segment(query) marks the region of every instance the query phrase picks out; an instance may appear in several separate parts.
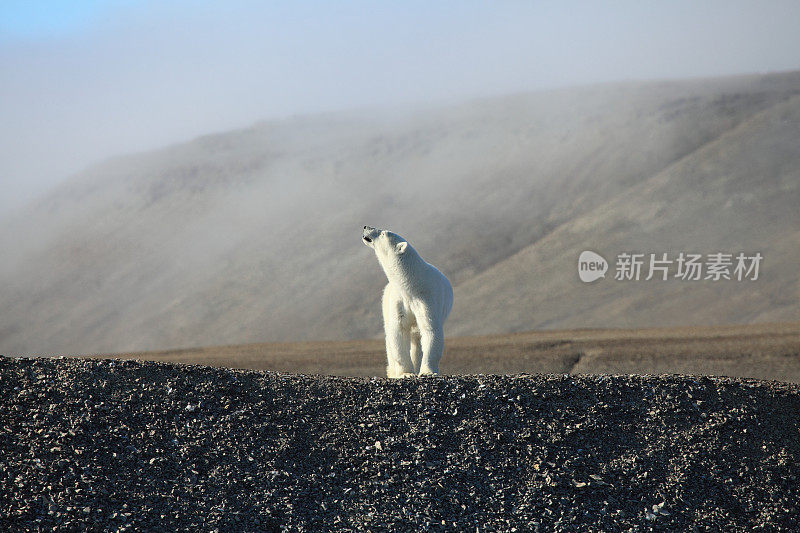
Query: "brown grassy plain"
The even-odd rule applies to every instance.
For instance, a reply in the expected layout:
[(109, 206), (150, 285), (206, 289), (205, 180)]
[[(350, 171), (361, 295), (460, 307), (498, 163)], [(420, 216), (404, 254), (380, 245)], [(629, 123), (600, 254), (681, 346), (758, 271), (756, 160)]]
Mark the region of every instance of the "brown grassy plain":
[[(448, 338), (446, 352), (441, 364), (443, 374), (506, 374), (529, 373), (692, 374), (755, 378), (800, 383), (800, 321), (747, 325), (674, 327), (670, 328), (545, 330), (508, 334)], [(115, 354), (107, 357), (130, 358), (170, 362), (307, 374), (322, 374), (356, 376), (384, 376), (385, 355), (382, 339), (367, 339), (354, 341), (329, 341), (248, 344), (133, 353)]]

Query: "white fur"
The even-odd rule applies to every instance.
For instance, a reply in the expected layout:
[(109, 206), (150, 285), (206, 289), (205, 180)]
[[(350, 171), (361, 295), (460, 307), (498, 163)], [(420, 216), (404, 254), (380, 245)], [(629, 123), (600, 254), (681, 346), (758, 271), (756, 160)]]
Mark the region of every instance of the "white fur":
[(451, 283), (437, 268), (423, 260), (417, 252), (403, 237), (388, 231), (365, 226), (362, 236), (362, 242), (373, 249), (388, 279), (383, 295), (382, 304), (388, 365), (387, 376), (393, 378), (417, 375), (438, 374), (440, 361), (444, 351), (444, 324), (453, 306), (453, 291)]

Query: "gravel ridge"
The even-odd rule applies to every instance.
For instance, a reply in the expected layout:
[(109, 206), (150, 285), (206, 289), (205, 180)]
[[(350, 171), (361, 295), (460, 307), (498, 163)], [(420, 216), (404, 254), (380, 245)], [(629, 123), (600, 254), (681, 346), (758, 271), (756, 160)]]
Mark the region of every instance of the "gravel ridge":
[(398, 380), (299, 375), (150, 362), (67, 358), (0, 358), (0, 531), (322, 531), (444, 530), (448, 531), (800, 531), (800, 386), (778, 382), (689, 376), (472, 375)]

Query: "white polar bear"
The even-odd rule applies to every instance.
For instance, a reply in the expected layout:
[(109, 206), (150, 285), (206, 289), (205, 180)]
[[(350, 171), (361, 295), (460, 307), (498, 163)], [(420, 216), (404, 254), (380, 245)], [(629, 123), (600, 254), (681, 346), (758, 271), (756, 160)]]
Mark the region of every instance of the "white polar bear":
[(362, 240), (368, 246), (374, 249), (379, 262), (388, 279), (383, 295), (382, 304), (388, 364), (387, 375), (390, 379), (417, 375), (438, 374), (440, 361), (444, 351), (444, 324), (453, 306), (453, 288), (447, 277), (431, 264), (427, 263), (403, 237), (385, 230), (364, 226)]

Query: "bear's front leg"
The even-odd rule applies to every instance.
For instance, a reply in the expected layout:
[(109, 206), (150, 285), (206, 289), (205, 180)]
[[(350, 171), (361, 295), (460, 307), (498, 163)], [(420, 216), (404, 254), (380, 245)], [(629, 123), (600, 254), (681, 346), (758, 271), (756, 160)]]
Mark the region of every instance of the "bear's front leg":
[(404, 308), (401, 294), (390, 284), (385, 288), (382, 302), (387, 360), (387, 378), (399, 378), (414, 375), (414, 370), (410, 355), (410, 329)]
[(432, 326), (420, 328), (420, 342), (422, 350), (422, 357), (420, 366), (419, 375), (439, 374), (439, 363), (442, 357), (444, 349), (444, 335), (442, 327)]
[(405, 332), (397, 325), (385, 324), (387, 363), (387, 377), (392, 378), (401, 378), (414, 376), (413, 367), (410, 356), (410, 332)]
[(383, 325), (386, 336), (386, 376), (392, 378), (401, 378), (414, 375), (414, 367), (411, 363), (411, 332), (406, 330), (399, 321), (391, 320), (385, 320)]

